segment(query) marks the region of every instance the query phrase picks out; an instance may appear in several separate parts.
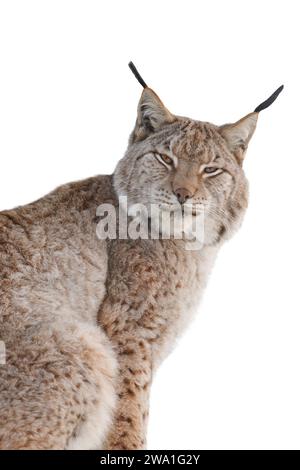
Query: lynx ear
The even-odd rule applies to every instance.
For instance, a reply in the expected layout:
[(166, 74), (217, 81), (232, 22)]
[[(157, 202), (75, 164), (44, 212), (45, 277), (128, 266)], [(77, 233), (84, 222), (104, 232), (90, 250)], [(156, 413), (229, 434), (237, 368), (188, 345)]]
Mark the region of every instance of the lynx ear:
[(242, 162), (244, 158), (248, 143), (250, 140), (255, 130), (258, 116), (258, 113), (267, 108), (274, 102), (282, 91), (284, 87), (282, 84), (270, 97), (255, 108), (254, 112), (249, 114), (236, 123), (232, 124), (225, 125), (220, 127), (220, 131), (223, 136), (227, 142), (230, 150), (234, 153), (239, 163), (243, 163)]
[(152, 89), (146, 87), (143, 92), (140, 99), (138, 106), (136, 125), (134, 131), (134, 141), (141, 140), (145, 138), (152, 133), (160, 129), (164, 125), (173, 122), (175, 118), (168, 110), (161, 101), (160, 99)]
[(248, 144), (255, 130), (258, 116), (258, 112), (254, 112), (249, 114), (240, 120), (233, 124), (227, 124), (220, 127), (220, 131), (222, 135), (225, 139), (231, 152), (235, 155), (239, 163), (243, 161)]
[(128, 63), (129, 67), (139, 83), (143, 86), (144, 90), (141, 96), (138, 107), (137, 118), (135, 128), (131, 136), (131, 142), (134, 142), (138, 140), (142, 140), (165, 124), (173, 122), (175, 118), (168, 110), (154, 91), (148, 87), (146, 83), (136, 68), (132, 61)]

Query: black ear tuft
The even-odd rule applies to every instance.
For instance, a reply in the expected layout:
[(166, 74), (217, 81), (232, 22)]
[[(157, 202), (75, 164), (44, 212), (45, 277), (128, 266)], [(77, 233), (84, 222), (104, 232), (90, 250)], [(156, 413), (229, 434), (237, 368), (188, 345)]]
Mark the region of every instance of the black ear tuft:
[(256, 108), (254, 111), (255, 112), (259, 112), (269, 107), (277, 98), (279, 94), (280, 94), (284, 87), (284, 85), (281, 85), (270, 97), (258, 106)]
[(143, 88), (147, 88), (147, 85), (139, 73), (132, 61), (130, 61), (128, 65), (130, 69), (138, 81), (143, 87)]

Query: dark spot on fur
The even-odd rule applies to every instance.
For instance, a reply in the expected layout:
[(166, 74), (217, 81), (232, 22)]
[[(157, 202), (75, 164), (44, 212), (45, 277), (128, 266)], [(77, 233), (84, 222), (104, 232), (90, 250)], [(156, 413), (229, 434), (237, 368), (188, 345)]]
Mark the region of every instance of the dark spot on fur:
[(121, 354), (126, 355), (132, 355), (134, 354), (134, 350), (130, 348), (126, 348), (128, 349), (124, 349), (121, 353)]
[(220, 239), (226, 232), (226, 227), (222, 224), (219, 230), (218, 235)]
[(234, 219), (236, 218), (236, 214), (233, 208), (231, 207), (229, 207), (229, 212), (233, 220)]

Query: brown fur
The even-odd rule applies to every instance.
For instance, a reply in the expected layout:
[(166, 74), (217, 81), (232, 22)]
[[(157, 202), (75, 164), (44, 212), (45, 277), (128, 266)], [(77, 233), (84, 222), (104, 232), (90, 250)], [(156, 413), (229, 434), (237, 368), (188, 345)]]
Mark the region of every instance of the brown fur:
[[(120, 162), (113, 176), (99, 176), (63, 186), (35, 203), (0, 213), (0, 339), (6, 343), (7, 363), (1, 367), (0, 386), (0, 449), (54, 449), (77, 448), (140, 449), (146, 446), (149, 395), (153, 374), (187, 324), (202, 293), (219, 247), (239, 226), (247, 205), (247, 184), (242, 167), (242, 162), (248, 142), (254, 130), (257, 117), (255, 113), (236, 124), (224, 128), (172, 115), (152, 91), (146, 87), (139, 104), (137, 121), (125, 156)], [(179, 188), (187, 189), (194, 207), (206, 207), (204, 244), (201, 250), (187, 251), (185, 240), (99, 240), (96, 235), (96, 209), (99, 204), (109, 201), (118, 206), (118, 195), (128, 195), (129, 205), (139, 202), (146, 204), (158, 203), (170, 208), (179, 204), (174, 193)], [(215, 176), (203, 173), (204, 166), (218, 165), (223, 172)], [(161, 162), (160, 154), (168, 155), (175, 162), (171, 168)]]

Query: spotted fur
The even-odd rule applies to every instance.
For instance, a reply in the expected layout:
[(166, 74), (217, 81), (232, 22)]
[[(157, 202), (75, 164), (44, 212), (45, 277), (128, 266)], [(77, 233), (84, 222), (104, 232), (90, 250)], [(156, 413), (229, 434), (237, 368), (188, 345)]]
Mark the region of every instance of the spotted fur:
[[(140, 100), (136, 124), (126, 153), (112, 176), (99, 176), (63, 186), (36, 202), (0, 214), (0, 339), (6, 342), (7, 363), (1, 367), (0, 384), (0, 449), (138, 449), (145, 448), (149, 395), (154, 372), (173, 346), (176, 338), (183, 332), (199, 302), (216, 255), (223, 241), (231, 236), (240, 224), (247, 205), (248, 189), (242, 166), (246, 148), (255, 128), (257, 113), (252, 113), (237, 123), (220, 127), (171, 114), (153, 91), (146, 87)], [(184, 236), (179, 240), (99, 240), (96, 235), (96, 209), (99, 204), (109, 201), (118, 206), (118, 196), (127, 195), (130, 206), (136, 203), (159, 203), (163, 212), (180, 208), (177, 189), (184, 190), (194, 208), (205, 207), (205, 236), (203, 248), (196, 251), (187, 251)], [(203, 168), (214, 165), (223, 171), (217, 174), (204, 173)]]

